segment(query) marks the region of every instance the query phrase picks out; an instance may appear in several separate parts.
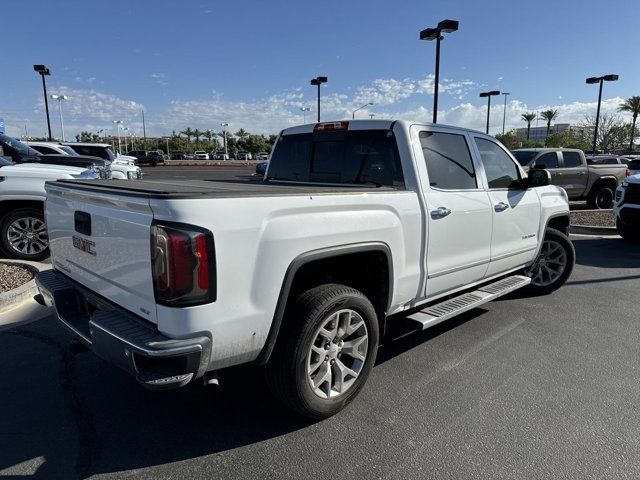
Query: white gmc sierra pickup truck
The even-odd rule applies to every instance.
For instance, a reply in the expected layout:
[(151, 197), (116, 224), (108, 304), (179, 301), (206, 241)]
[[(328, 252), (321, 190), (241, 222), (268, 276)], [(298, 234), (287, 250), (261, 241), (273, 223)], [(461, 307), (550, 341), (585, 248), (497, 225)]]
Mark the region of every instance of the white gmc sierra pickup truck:
[(368, 120), (314, 124), (285, 129), (279, 135), (263, 182), (68, 180), (47, 183), (46, 213), (53, 268), (36, 277), (44, 303), (55, 306), (60, 323), (98, 355), (130, 372), (146, 388), (179, 387), (200, 378), (210, 384), (219, 369), (248, 362), (265, 366), (268, 384), (276, 396), (299, 413), (316, 418), (330, 417), (359, 393), (374, 364), (379, 342), (387, 324), (400, 316), (409, 317), (424, 329), (524, 286), (538, 293), (548, 293), (563, 285), (573, 269), (575, 254), (568, 237), (569, 213), (566, 191), (550, 184), (547, 171), (532, 169), (527, 176), (508, 151), (492, 137), (467, 129), (399, 121)]

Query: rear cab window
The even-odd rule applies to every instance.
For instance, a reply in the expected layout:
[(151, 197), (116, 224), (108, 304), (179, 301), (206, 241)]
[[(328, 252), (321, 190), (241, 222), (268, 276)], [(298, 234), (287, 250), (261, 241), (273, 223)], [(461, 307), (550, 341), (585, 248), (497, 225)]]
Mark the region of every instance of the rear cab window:
[(470, 151), (464, 135), (449, 133), (425, 131), (420, 131), (419, 137), (424, 159), (426, 164), (430, 187), (443, 190), (454, 190), (477, 189), (477, 178)]
[(383, 129), (370, 130), (339, 130), (317, 131), (310, 133), (285, 134), (280, 136), (271, 157), (266, 180), (332, 184), (367, 184), (402, 188), (405, 184), (395, 135), (391, 130)]
[(562, 152), (563, 158), (563, 164), (564, 168), (573, 168), (582, 166), (582, 161), (581, 156), (579, 152), (564, 151)]

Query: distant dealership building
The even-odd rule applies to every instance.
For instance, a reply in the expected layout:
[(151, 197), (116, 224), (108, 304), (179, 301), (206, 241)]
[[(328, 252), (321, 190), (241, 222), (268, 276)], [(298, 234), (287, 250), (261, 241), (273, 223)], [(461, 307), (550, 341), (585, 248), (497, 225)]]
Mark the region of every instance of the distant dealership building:
[[(559, 124), (552, 125), (549, 131), (550, 135), (557, 133), (565, 132), (569, 131), (581, 136), (592, 136), (591, 129), (587, 127), (578, 126), (567, 123), (557, 123)], [(538, 126), (536, 127), (532, 126), (530, 130), (529, 141), (544, 141), (547, 136), (547, 125)], [(516, 135), (519, 140), (527, 140), (527, 127), (523, 128), (516, 128)]]

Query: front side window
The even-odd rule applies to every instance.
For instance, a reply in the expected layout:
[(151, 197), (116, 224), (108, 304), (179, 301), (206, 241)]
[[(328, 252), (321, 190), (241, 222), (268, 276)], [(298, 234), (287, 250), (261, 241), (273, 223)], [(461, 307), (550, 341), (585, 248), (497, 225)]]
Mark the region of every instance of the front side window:
[(507, 153), (497, 144), (489, 140), (481, 138), (474, 138), (481, 156), (489, 188), (501, 189), (508, 188), (519, 188), (521, 184), (520, 179), (519, 171), (515, 163)]
[(448, 190), (473, 189), (477, 188), (476, 174), (466, 140), (464, 135), (435, 132), (420, 131), (419, 137), (431, 187)]
[(569, 168), (578, 167), (582, 166), (582, 162), (580, 154), (577, 152), (563, 151), (564, 167)]
[(556, 152), (549, 152), (542, 155), (536, 159), (535, 163), (535, 167), (539, 168), (552, 169), (559, 167), (558, 161), (558, 157)]

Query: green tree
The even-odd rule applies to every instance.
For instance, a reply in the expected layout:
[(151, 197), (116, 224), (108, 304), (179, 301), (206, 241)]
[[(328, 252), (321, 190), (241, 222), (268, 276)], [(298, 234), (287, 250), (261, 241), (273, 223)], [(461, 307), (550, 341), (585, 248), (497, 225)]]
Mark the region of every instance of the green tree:
[(193, 136), (195, 140), (196, 143), (199, 143), (200, 139), (201, 136), (202, 138), (203, 132), (196, 128), (197, 129), (193, 130)]
[(187, 137), (188, 144), (189, 143), (191, 142), (191, 138), (194, 134), (194, 131), (189, 127), (186, 128), (186, 129), (179, 133)]
[(546, 133), (547, 137), (549, 135), (551, 126), (551, 122), (557, 118), (559, 114), (558, 110), (556, 109), (550, 109), (548, 110), (542, 111), (539, 116), (539, 117), (547, 122), (547, 128)]
[(633, 153), (633, 142), (635, 138), (636, 132), (636, 124), (637, 118), (640, 113), (640, 96), (632, 96), (624, 101), (618, 108), (618, 111), (631, 113), (632, 117), (631, 129), (630, 130), (629, 149), (629, 153)]
[(495, 137), (498, 140), (509, 149), (513, 149), (518, 147), (519, 145), (517, 134), (516, 130), (512, 130), (502, 134), (496, 134)]
[(534, 112), (526, 112), (521, 115), (521, 117), (526, 123), (527, 121), (527, 135), (526, 139), (529, 140), (530, 138), (530, 133), (531, 123), (536, 117), (536, 113)]
[(240, 128), (235, 134), (235, 136), (239, 138), (239, 140), (243, 140), (249, 136), (250, 135), (247, 131), (242, 128)]
[(588, 150), (590, 146), (588, 142), (582, 137), (569, 130), (561, 132), (557, 132), (547, 136), (544, 142), (544, 147), (568, 148), (572, 148), (584, 150)]

